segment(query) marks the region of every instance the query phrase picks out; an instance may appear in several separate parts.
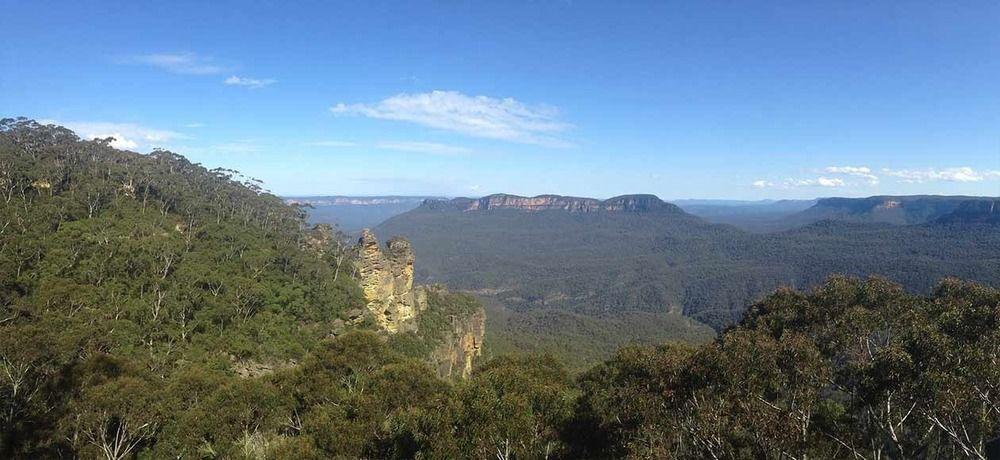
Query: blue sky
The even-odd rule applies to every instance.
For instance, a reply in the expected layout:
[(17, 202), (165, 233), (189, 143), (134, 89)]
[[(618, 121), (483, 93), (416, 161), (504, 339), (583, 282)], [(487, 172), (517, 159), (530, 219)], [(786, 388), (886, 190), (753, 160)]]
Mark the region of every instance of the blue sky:
[(474, 196), (498, 192), (529, 194), (552, 193), (604, 197), (627, 193), (654, 193), (664, 198), (799, 198), (922, 193), (1000, 195), (1000, 2), (586, 2), (582, 1), (478, 2), (160, 2), (65, 2), (0, 0), (0, 116), (24, 116), (66, 124), (85, 137), (115, 135), (119, 146), (142, 152), (167, 147), (209, 167), (226, 166), (260, 178), (277, 194), (421, 194)]

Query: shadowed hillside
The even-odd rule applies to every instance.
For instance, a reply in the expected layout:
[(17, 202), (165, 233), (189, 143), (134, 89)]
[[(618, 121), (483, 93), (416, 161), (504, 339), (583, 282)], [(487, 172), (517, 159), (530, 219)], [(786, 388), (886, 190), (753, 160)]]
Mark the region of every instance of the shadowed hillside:
[[(669, 204), (631, 211), (600, 210), (597, 200), (586, 201), (589, 211), (563, 209), (566, 198), (538, 197), (519, 199), (534, 208), (505, 207), (485, 209), (470, 207), (474, 200), (431, 201), (410, 212), (391, 218), (376, 229), (382, 235), (406, 235), (422, 261), (416, 277), (491, 296), (513, 310), (562, 309), (592, 315), (623, 311), (680, 312), (719, 329), (738, 319), (744, 305), (780, 286), (809, 287), (836, 273), (855, 275), (882, 274), (912, 290), (924, 292), (943, 276), (958, 276), (989, 283), (1000, 282), (1000, 230), (979, 218), (947, 223), (931, 222), (914, 225), (825, 220), (780, 233), (751, 234), (726, 225), (709, 224)], [(930, 199), (938, 213), (957, 209), (948, 201)], [(530, 201), (544, 198), (561, 209), (539, 209)], [(511, 201), (510, 196), (480, 198), (484, 201)], [(934, 214), (925, 210), (924, 219)]]
[(910, 225), (934, 221), (955, 211), (965, 204), (980, 201), (992, 202), (993, 198), (983, 197), (951, 196), (875, 196), (866, 198), (821, 198), (813, 207), (787, 217), (787, 226), (795, 226), (828, 219), (855, 222), (881, 222), (899, 225)]

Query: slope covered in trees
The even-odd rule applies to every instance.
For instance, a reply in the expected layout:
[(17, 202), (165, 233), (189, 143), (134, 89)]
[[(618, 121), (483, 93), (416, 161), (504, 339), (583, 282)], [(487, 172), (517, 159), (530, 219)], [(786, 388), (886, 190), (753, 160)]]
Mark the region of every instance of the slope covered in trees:
[[(113, 149), (106, 140), (82, 141), (69, 130), (21, 119), (3, 119), (0, 128), (0, 457), (43, 457), (126, 458), (143, 449), (156, 458), (199, 455), (231, 457), (236, 452), (255, 449), (281, 433), (291, 413), (277, 412), (270, 406), (280, 400), (277, 390), (260, 383), (261, 376), (311, 363), (332, 335), (344, 332), (345, 319), (357, 330), (373, 326), (363, 315), (366, 302), (353, 276), (348, 244), (304, 226), (302, 211), (263, 191), (255, 180), (238, 180), (236, 171), (208, 170), (166, 150), (144, 155)], [(447, 318), (474, 308), (467, 299), (443, 292), (432, 296), (419, 333), (412, 333), (388, 346), (407, 365), (429, 372), (427, 352), (441, 343)]]
[[(134, 419), (114, 419), (115, 409), (147, 411), (153, 388), (185, 384), (195, 376), (219, 384), (237, 368), (247, 372), (290, 365), (300, 360), (330, 332), (329, 324), (344, 311), (364, 305), (356, 285), (346, 276), (336, 276), (331, 253), (324, 257), (303, 249), (302, 213), (261, 190), (256, 181), (237, 182), (233, 171), (206, 169), (166, 150), (143, 155), (111, 149), (105, 141), (81, 141), (67, 129), (6, 118), (0, 126), (0, 191), (0, 361), (7, 379), (2, 452), (56, 452), (93, 446), (126, 450), (128, 445), (110, 446), (109, 430), (116, 426), (137, 440), (153, 429), (153, 413), (136, 413)], [(169, 429), (169, 422), (158, 422), (159, 428)]]
[(786, 229), (822, 220), (837, 220), (855, 222), (881, 222), (899, 225), (918, 224), (935, 221), (965, 206), (974, 206), (980, 202), (990, 202), (995, 198), (962, 196), (933, 196), (919, 195), (915, 196), (875, 196), (864, 198), (822, 198), (812, 207), (787, 217), (785, 221)]
[[(714, 344), (695, 349), (677, 346), (623, 349), (611, 360), (582, 377), (571, 445), (576, 455), (590, 457), (707, 458), (986, 458), (990, 443), (1000, 429), (1000, 367), (1000, 291), (953, 280), (943, 281), (927, 299), (908, 295), (898, 286), (881, 279), (857, 280), (836, 277), (809, 294), (780, 290), (749, 309), (739, 325), (725, 332)], [(993, 456), (999, 443), (992, 442)]]

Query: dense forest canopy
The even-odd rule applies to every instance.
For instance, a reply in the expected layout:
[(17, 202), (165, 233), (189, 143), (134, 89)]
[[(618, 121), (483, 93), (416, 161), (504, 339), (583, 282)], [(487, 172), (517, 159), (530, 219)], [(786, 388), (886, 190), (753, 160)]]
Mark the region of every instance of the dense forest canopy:
[[(163, 391), (178, 391), (176, 397), (217, 398), (220, 405), (235, 404), (243, 395), (225, 395), (231, 385), (254, 385), (239, 379), (295, 366), (307, 359), (365, 303), (352, 276), (347, 243), (304, 227), (302, 211), (265, 192), (257, 181), (230, 170), (209, 170), (162, 149), (146, 155), (112, 149), (107, 140), (84, 141), (68, 130), (23, 119), (3, 119), (0, 130), (0, 373), (3, 377), (0, 455), (60, 456), (68, 452), (125, 459), (156, 433), (168, 433), (190, 423), (180, 411), (151, 407), (154, 400), (170, 400)], [(444, 294), (431, 296), (433, 314), (422, 320), (423, 334), (397, 338), (394, 348), (412, 357), (441, 339), (436, 318), (468, 309), (466, 301)], [(200, 439), (183, 451), (228, 449), (234, 438)], [(239, 436), (257, 436), (258, 419), (251, 419)], [(187, 385), (205, 385), (203, 395)], [(183, 408), (189, 401), (173, 401)]]
[(439, 378), (426, 356), (454, 316), (477, 309), (475, 298), (433, 289), (418, 333), (385, 336), (365, 322), (343, 322), (365, 303), (342, 244), (305, 226), (299, 211), (228, 171), (210, 171), (164, 150), (145, 155), (111, 149), (106, 141), (82, 141), (66, 129), (7, 118), (0, 125), (0, 409), (0, 458), (499, 458), (984, 458), (1000, 428), (1000, 291), (949, 278), (927, 295), (915, 295), (884, 279), (833, 278), (809, 293), (780, 289), (749, 308), (739, 323), (704, 345), (673, 343), (655, 347), (628, 346), (605, 362), (576, 377), (551, 356), (526, 354), (495, 355), (463, 380)]

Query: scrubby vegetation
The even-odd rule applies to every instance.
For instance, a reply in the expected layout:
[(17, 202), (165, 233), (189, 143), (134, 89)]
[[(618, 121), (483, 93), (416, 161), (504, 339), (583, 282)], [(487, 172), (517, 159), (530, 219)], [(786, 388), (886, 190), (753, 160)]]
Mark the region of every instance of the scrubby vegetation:
[(427, 296), (428, 308), (420, 313), (417, 317), (416, 331), (409, 331), (393, 335), (390, 340), (393, 348), (411, 357), (418, 358), (429, 356), (434, 350), (445, 342), (453, 331), (454, 322), (460, 318), (465, 318), (476, 313), (480, 308), (479, 302), (470, 295), (458, 293), (451, 293), (439, 286), (427, 289)]
[(717, 335), (713, 330), (676, 312), (661, 314), (637, 311), (623, 312), (612, 312), (599, 316), (588, 315), (557, 309), (540, 309), (521, 312), (508, 310), (495, 300), (487, 297), (482, 299), (487, 311), (487, 351), (491, 357), (512, 353), (531, 353), (548, 354), (559, 360), (571, 373), (578, 374), (611, 357), (619, 348), (629, 345), (675, 342), (698, 344), (710, 342)]
[(881, 279), (859, 280), (835, 277), (809, 295), (781, 289), (750, 309), (741, 322), (710, 345), (695, 349), (679, 346), (626, 349), (582, 378), (576, 433), (583, 433), (577, 455), (602, 457), (693, 458), (985, 458), (987, 443), (1000, 431), (1000, 406), (997, 396), (1000, 374), (996, 363), (1000, 356), (1000, 291), (954, 280), (943, 281), (929, 299), (907, 295), (899, 286)]
[[(117, 428), (139, 441), (154, 431), (154, 391), (196, 383), (195, 375), (216, 387), (236, 369), (283, 366), (304, 358), (331, 331), (327, 325), (345, 310), (362, 306), (358, 287), (346, 276), (334, 276), (340, 259), (331, 252), (323, 256), (304, 249), (307, 234), (302, 229), (302, 213), (261, 190), (254, 180), (239, 181), (234, 171), (206, 169), (166, 150), (143, 155), (111, 149), (106, 141), (82, 141), (65, 128), (41, 126), (25, 119), (4, 119), (0, 125), (0, 362), (5, 381), (2, 452), (56, 453), (92, 446), (129, 451), (130, 440), (113, 439)], [(132, 416), (117, 411), (138, 411)]]
[(0, 430), (0, 458), (635, 458), (982, 458), (1000, 426), (1000, 291), (975, 284), (946, 279), (930, 296), (914, 296), (888, 280), (836, 278), (810, 293), (781, 289), (750, 308), (740, 323), (709, 343), (623, 348), (612, 358), (577, 377), (547, 354), (495, 355), (464, 380), (440, 379), (425, 357), (454, 315), (478, 308), (473, 298), (432, 289), (420, 333), (392, 338), (343, 321), (364, 304), (340, 245), (317, 246), (322, 239), (304, 227), (301, 213), (227, 171), (210, 171), (165, 151), (146, 156), (114, 150), (102, 141), (82, 141), (66, 130), (22, 120), (3, 120), (0, 130)]

